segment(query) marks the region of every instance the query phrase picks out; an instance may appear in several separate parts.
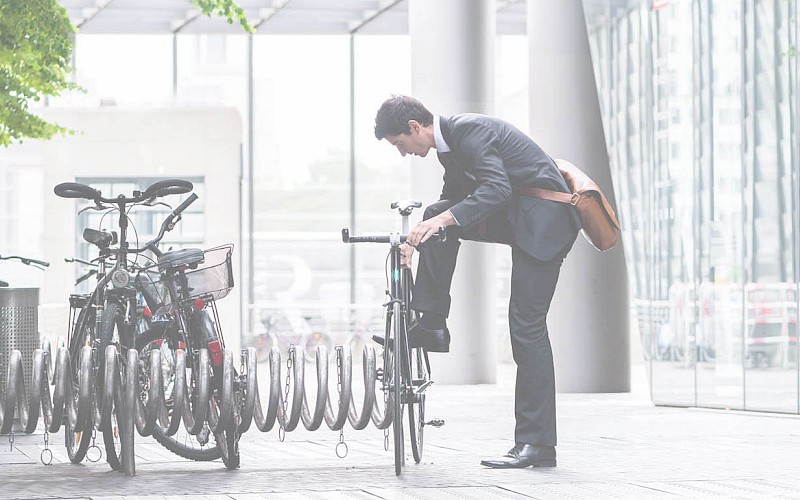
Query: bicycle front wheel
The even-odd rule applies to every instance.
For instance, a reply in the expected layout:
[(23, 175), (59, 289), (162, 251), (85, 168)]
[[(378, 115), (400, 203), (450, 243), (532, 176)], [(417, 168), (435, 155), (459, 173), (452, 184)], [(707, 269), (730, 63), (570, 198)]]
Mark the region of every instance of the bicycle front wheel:
[[(92, 346), (95, 339), (95, 313), (91, 305), (86, 305), (79, 313), (70, 339), (69, 348), (73, 372), (73, 394), (78, 395), (79, 382), (78, 378), (80, 371), (81, 350), (85, 346)], [(70, 422), (69, 417), (65, 415), (65, 445), (70, 462), (78, 464), (84, 460), (92, 439), (92, 428), (91, 419), (84, 429), (76, 429)]]
[[(395, 306), (395, 310), (393, 314), (387, 317), (387, 334), (386, 339), (391, 339), (388, 344), (390, 348), (386, 354), (389, 358), (389, 366), (387, 371), (390, 377), (388, 386), (390, 390), (389, 402), (393, 413), (392, 427), (393, 431), (395, 469), (396, 475), (400, 475), (405, 461), (404, 438), (403, 433), (403, 394), (404, 386), (402, 374), (403, 370), (405, 346), (403, 340), (405, 336), (401, 329), (403, 323), (394, 323), (400, 321), (399, 307)], [(391, 330), (392, 336), (388, 335)]]
[[(101, 346), (117, 345), (117, 349), (129, 343), (128, 329), (124, 323), (124, 309), (117, 303), (108, 303), (105, 308), (102, 315), (100, 329)], [(121, 457), (120, 429), (117, 417), (117, 408), (113, 407), (112, 416), (109, 428), (102, 429), (107, 461), (112, 470), (122, 470)], [(118, 356), (118, 368), (120, 372), (120, 380), (124, 380), (124, 371), (125, 364), (122, 356)]]

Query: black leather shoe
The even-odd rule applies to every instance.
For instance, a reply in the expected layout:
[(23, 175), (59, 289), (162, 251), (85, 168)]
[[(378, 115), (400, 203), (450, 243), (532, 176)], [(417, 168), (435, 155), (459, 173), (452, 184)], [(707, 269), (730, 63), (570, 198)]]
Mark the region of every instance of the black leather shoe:
[(497, 459), (480, 461), (482, 465), (492, 468), (515, 468), (538, 467), (556, 467), (556, 455), (554, 447), (535, 447), (529, 444), (518, 443), (505, 455)]
[[(444, 353), (449, 352), (450, 334), (447, 328), (432, 330), (427, 329), (417, 322), (413, 322), (409, 329), (409, 337), (412, 348), (424, 348), (429, 352), (439, 352)], [(373, 334), (373, 340), (380, 345), (384, 345), (384, 337)]]
[(514, 447), (509, 450), (504, 456), (505, 457), (509, 457), (513, 458), (516, 457), (525, 445), (525, 443), (516, 443)]

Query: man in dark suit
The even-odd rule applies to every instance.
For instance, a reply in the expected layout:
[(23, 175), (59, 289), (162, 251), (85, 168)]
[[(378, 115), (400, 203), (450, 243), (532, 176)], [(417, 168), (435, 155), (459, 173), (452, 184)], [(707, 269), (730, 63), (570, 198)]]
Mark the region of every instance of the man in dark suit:
[(512, 271), (509, 319), (513, 356), (518, 367), (515, 394), (515, 444), (504, 457), (480, 462), (485, 466), (497, 468), (551, 467), (556, 465), (556, 425), (554, 367), (546, 320), (563, 259), (571, 248), (579, 231), (579, 222), (572, 206), (515, 193), (516, 186), (530, 186), (569, 193), (565, 182), (554, 162), (536, 143), (512, 125), (502, 120), (479, 114), (460, 114), (448, 118), (435, 116), (418, 100), (405, 96), (394, 96), (383, 103), (376, 116), (375, 136), (395, 146), (402, 156), (411, 154), (423, 157), (434, 147), (444, 168), (444, 183), (440, 200), (425, 209), (423, 220), (410, 231), (403, 251), (404, 265), (410, 267), (414, 248), (425, 242), (443, 226), (447, 228), (447, 241), (440, 244), (426, 244), (420, 256), (411, 307), (422, 314), (421, 320), (410, 327), (410, 340), (413, 347), (424, 347), (433, 352), (449, 352), (450, 335), (446, 323), (450, 305), (450, 288), (461, 239), (501, 243), (512, 246)]

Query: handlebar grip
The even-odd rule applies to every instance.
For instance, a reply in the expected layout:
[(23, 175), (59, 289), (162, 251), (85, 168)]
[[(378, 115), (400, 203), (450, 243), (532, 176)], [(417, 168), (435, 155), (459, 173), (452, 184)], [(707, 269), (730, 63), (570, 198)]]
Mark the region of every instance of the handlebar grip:
[(32, 259), (26, 259), (27, 262), (24, 263), (30, 263), (39, 265), (43, 267), (49, 267), (50, 263), (49, 262)]
[(185, 194), (193, 190), (193, 184), (188, 181), (180, 179), (166, 179), (164, 180), (158, 181), (149, 186), (142, 194), (145, 198), (158, 197), (174, 194)]
[(82, 198), (94, 201), (96, 201), (101, 195), (100, 191), (83, 184), (72, 182), (65, 182), (54, 187), (54, 192), (57, 196), (65, 198)]
[(178, 215), (182, 213), (188, 206), (198, 199), (198, 195), (195, 193), (193, 193), (177, 207), (173, 211), (173, 215)]
[(351, 236), (348, 228), (342, 228), (342, 241), (345, 243), (391, 243), (393, 238), (394, 237), (398, 238), (401, 243), (405, 241), (407, 235), (380, 235), (358, 236)]

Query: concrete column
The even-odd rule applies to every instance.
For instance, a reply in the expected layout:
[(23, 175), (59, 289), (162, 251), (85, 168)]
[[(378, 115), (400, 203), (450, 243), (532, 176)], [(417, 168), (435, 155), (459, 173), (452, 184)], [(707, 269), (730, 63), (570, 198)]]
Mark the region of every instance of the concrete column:
[[(495, 4), (493, 0), (409, 0), (409, 27), (412, 51), (412, 95), (420, 100), (435, 114), (446, 116), (462, 112), (492, 113), (494, 68), (493, 61), (495, 30)], [(454, 384), (494, 383), (496, 374), (496, 355), (494, 251), (491, 245), (462, 242), (451, 294), (453, 299), (448, 324), (452, 334), (451, 351), (448, 355), (434, 354), (434, 377), (437, 382)], [(412, 159), (412, 196), (421, 200), (427, 205), (437, 200), (441, 192), (443, 170), (432, 150), (427, 159)]]
[[(616, 207), (583, 9), (581, 0), (528, 0), (527, 22), (530, 47), (530, 112), (532, 137), (555, 158), (568, 159), (581, 168), (600, 185), (612, 204)], [(555, 359), (557, 391), (562, 392), (629, 392), (630, 385), (628, 279), (621, 242), (614, 250), (600, 254), (580, 236), (565, 262), (548, 320)]]

